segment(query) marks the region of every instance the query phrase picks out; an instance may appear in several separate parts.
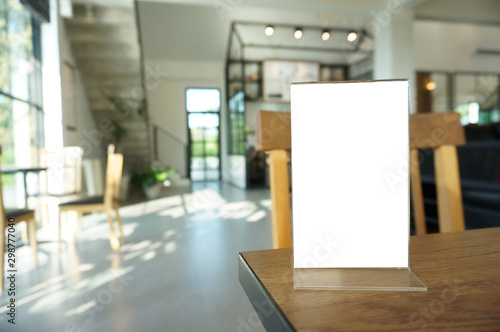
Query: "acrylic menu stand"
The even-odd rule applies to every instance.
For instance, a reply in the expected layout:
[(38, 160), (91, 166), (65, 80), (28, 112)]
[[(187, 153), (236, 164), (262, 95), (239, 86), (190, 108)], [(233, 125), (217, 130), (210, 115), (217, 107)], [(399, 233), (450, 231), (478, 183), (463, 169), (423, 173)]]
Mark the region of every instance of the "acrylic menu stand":
[(428, 291), (426, 287), (411, 270), (409, 264), (409, 133), (408, 80), (382, 80), (321, 83), (296, 83), (291, 86), (293, 215), (293, 236), (294, 262), (293, 277), (295, 289), (336, 289), (359, 290)]

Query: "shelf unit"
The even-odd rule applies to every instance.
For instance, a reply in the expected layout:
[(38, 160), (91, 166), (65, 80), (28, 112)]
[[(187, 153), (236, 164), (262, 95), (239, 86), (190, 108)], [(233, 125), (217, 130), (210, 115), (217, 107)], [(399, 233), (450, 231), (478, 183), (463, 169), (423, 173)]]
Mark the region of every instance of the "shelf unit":
[[(245, 112), (246, 104), (250, 102), (266, 102), (263, 97), (263, 69), (262, 60), (245, 59), (245, 48), (277, 48), (296, 49), (302, 51), (341, 53), (352, 52), (367, 53), (359, 49), (362, 39), (370, 37), (365, 30), (358, 31), (360, 39), (352, 50), (346, 50), (338, 48), (328, 48), (322, 49), (298, 46), (266, 45), (245, 44), (238, 30), (237, 25), (262, 25), (262, 23), (250, 22), (232, 22), (226, 61), (226, 91), (228, 110), (227, 122), (229, 135), (228, 140), (228, 150), (230, 158), (237, 157), (241, 161), (244, 157), (246, 167), (235, 166), (241, 171), (245, 173), (247, 188), (262, 186), (267, 184), (265, 168), (257, 167), (265, 158), (264, 154), (247, 148), (245, 126)], [(320, 63), (320, 81), (329, 81), (347, 80), (349, 76), (349, 66), (345, 64)], [(337, 28), (334, 30), (353, 31), (347, 28)], [(308, 29), (324, 29), (321, 27), (308, 27)], [(277, 101), (272, 103), (290, 103)], [(234, 170), (232, 164), (231, 174)]]

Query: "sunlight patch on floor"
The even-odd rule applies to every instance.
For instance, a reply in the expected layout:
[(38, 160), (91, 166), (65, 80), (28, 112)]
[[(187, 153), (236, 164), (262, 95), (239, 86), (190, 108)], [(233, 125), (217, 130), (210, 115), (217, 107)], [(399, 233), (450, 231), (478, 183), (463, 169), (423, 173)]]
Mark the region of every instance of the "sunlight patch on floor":
[(77, 314), (81, 314), (85, 312), (93, 307), (97, 305), (97, 301), (95, 299), (93, 300), (88, 302), (76, 308), (68, 310), (64, 314), (65, 317), (69, 317)]
[(256, 222), (261, 220), (266, 217), (266, 212), (262, 210), (259, 210), (257, 211), (248, 217), (246, 219), (247, 222)]
[(177, 243), (174, 241), (170, 241), (166, 243), (164, 247), (165, 251), (166, 254), (170, 254), (176, 251), (177, 249)]

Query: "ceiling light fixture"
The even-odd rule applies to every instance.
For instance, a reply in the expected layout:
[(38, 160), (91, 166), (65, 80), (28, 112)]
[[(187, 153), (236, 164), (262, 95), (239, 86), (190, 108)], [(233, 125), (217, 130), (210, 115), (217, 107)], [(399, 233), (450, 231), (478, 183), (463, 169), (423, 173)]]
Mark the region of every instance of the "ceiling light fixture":
[(426, 84), (426, 89), (429, 91), (431, 91), (435, 89), (436, 87), (436, 83), (431, 81)]
[(322, 40), (325, 41), (329, 40), (330, 36), (330, 32), (328, 30), (324, 30), (321, 36)]
[(299, 39), (302, 38), (303, 34), (303, 32), (301, 28), (296, 28), (295, 32), (294, 33), (294, 37), (295, 39)]
[(347, 40), (350, 42), (352, 42), (356, 40), (357, 38), (358, 37), (356, 32), (353, 31), (351, 32), (347, 35)]
[(270, 25), (268, 25), (265, 29), (265, 35), (269, 36), (273, 35), (274, 31), (274, 27)]

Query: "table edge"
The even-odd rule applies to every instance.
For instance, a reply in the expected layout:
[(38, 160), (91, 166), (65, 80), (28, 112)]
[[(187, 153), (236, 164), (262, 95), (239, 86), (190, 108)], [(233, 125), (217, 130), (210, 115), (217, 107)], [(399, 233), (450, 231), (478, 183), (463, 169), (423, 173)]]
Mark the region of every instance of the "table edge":
[[(267, 332), (268, 331), (289, 331), (293, 332), (296, 331), (293, 327), (291, 323), (286, 317), (279, 306), (269, 292), (263, 285), (261, 281), (250, 266), (241, 252), (238, 253), (238, 267), (239, 281), (249, 300)], [(273, 310), (270, 314), (264, 315), (259, 312), (262, 308), (258, 308), (255, 303), (256, 302), (262, 306), (262, 301), (266, 301)]]

